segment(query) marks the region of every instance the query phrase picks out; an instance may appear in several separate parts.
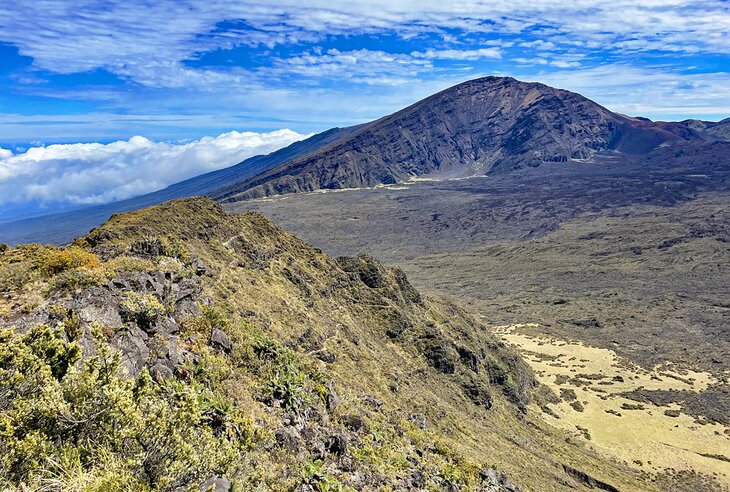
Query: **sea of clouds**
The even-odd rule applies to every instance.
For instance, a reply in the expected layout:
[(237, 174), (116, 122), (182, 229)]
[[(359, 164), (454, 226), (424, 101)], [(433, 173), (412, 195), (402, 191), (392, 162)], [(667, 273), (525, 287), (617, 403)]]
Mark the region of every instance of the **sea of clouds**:
[(214, 137), (208, 136), (189, 142), (169, 142), (153, 141), (142, 136), (108, 143), (91, 143), (57, 144), (30, 148), (20, 154), (0, 147), (0, 209), (18, 207), (30, 203), (77, 206), (107, 203), (145, 194), (200, 174), (230, 166), (254, 155), (267, 154), (309, 136), (287, 129), (282, 129), (265, 133), (232, 131)]

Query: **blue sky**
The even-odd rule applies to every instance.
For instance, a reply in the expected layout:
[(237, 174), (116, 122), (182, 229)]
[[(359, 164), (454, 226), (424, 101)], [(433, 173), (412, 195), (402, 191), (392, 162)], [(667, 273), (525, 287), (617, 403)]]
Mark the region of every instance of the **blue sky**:
[[(561, 0), (545, 1), (506, 0), (449, 2), (425, 0), (353, 0), (346, 2), (314, 0), (256, 2), (208, 0), (104, 1), (22, 0), (0, 4), (0, 148), (0, 204), (7, 216), (19, 204), (54, 207), (60, 204), (89, 204), (123, 198), (169, 184), (170, 180), (235, 163), (231, 161), (334, 126), (344, 126), (377, 118), (460, 81), (484, 75), (507, 75), (577, 91), (618, 112), (664, 120), (694, 118), (717, 120), (730, 116), (730, 5), (727, 1), (649, 0)], [(250, 133), (232, 139), (245, 150), (218, 158), (212, 150), (206, 162), (192, 163), (185, 172), (161, 176), (148, 186), (129, 186), (130, 176), (153, 171), (139, 164), (138, 145), (129, 139), (138, 135), (156, 142), (191, 145), (208, 136), (212, 138), (233, 131)], [(104, 154), (137, 156), (117, 161), (120, 172), (112, 178), (79, 179), (77, 188), (55, 192), (69, 168), (80, 174), (104, 164)], [(89, 149), (64, 147), (32, 156), (25, 155), (27, 148), (81, 142), (100, 144), (92, 164), (79, 164)], [(230, 148), (230, 137), (212, 146)], [(53, 182), (41, 175), (53, 169)], [(126, 143), (113, 148), (103, 145), (117, 141)], [(249, 137), (264, 145), (260, 148), (250, 144)]]

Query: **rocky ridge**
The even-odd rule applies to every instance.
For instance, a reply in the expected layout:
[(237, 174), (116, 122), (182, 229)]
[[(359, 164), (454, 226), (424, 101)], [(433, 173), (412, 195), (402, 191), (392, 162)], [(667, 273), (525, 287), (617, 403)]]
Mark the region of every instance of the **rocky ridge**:
[(224, 491), (235, 485), (250, 490), (260, 487), (288, 490), (358, 489), (514, 491), (547, 483), (550, 490), (587, 489), (594, 483), (616, 484), (627, 490), (652, 490), (651, 484), (622, 466), (612, 464), (572, 444), (530, 416), (530, 399), (540, 397), (528, 367), (456, 304), (422, 297), (399, 269), (385, 267), (367, 255), (335, 259), (284, 232), (258, 214), (228, 215), (208, 199), (186, 199), (116, 217), (67, 248), (23, 246), (0, 252), (0, 276), (3, 280), (2, 323), (26, 334), (40, 324), (62, 327), (68, 342), (79, 341), (85, 360), (92, 360), (98, 345), (98, 331), (112, 348), (119, 350), (126, 377), (143, 378), (147, 373), (164, 394), (169, 383), (212, 391), (230, 403), (215, 405), (198, 425), (215, 425), (212, 443), (244, 413), (251, 437), (232, 465), (195, 468), (195, 474), (175, 475), (168, 481), (178, 487), (210, 485)]

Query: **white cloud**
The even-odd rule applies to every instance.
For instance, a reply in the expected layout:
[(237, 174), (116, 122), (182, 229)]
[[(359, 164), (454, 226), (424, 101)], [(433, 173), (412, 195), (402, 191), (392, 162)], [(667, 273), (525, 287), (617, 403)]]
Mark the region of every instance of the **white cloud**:
[(391, 53), (364, 49), (348, 51), (341, 51), (337, 49), (331, 49), (324, 52), (314, 50), (295, 56), (273, 59), (274, 69), (261, 69), (261, 75), (276, 76), (296, 74), (315, 79), (324, 79), (328, 80), (345, 79), (360, 83), (371, 85), (398, 85), (411, 81), (420, 71), (432, 68), (428, 60), (420, 60), (408, 55)]
[(517, 57), (510, 60), (519, 64), (524, 65), (549, 65), (549, 60), (542, 58), (533, 58)]
[(730, 85), (730, 74), (725, 72), (698, 73), (688, 74), (675, 72), (668, 67), (652, 67), (642, 68), (624, 64), (610, 64), (582, 69), (567, 70), (518, 77), (524, 80), (540, 82), (553, 86), (577, 92), (615, 111), (631, 115), (647, 116), (652, 118), (673, 120), (686, 118), (690, 115), (702, 115), (706, 118), (722, 118), (730, 114), (730, 94), (727, 89)]
[(534, 48), (538, 50), (543, 50), (548, 51), (553, 49), (557, 46), (554, 42), (550, 41), (538, 40), (534, 40), (536, 41), (524, 42), (520, 43), (520, 46), (523, 47)]
[[(179, 62), (217, 48), (225, 49), (238, 45), (275, 45), (317, 41), (331, 35), (395, 33), (404, 38), (430, 33), (442, 35), (445, 40), (457, 38), (444, 30), (455, 29), (461, 32), (518, 35), (527, 49), (558, 49), (563, 45), (620, 53), (653, 50), (688, 53), (730, 53), (730, 13), (724, 0), (557, 0), (546, 2), (527, 0), (466, 0), (458, 3), (439, 0), (355, 0), (337, 3), (330, 0), (280, 0), (276, 2), (209, 0), (158, 0), (151, 2), (139, 0), (99, 2), (73, 2), (62, 0), (20, 0), (0, 4), (0, 40), (14, 44), (22, 54), (32, 57), (36, 67), (62, 73), (81, 72), (101, 67), (145, 84), (214, 83), (224, 75), (211, 70), (182, 68)], [(531, 41), (530, 29), (541, 39)], [(236, 21), (229, 26), (223, 21)], [(156, 77), (158, 71), (167, 76)]]
[(550, 64), (559, 68), (573, 68), (578, 67), (582, 64), (580, 62), (572, 61), (556, 60), (552, 60)]
[(135, 196), (160, 189), (193, 176), (232, 165), (254, 155), (268, 153), (308, 136), (286, 129), (265, 133), (234, 131), (185, 143), (155, 142), (141, 136), (107, 144), (97, 143), (60, 144), (43, 147), (34, 147), (17, 155), (6, 149), (0, 149), (0, 203), (48, 202), (81, 205), (105, 203)]
[(570, 57), (549, 60), (545, 58), (539, 57), (532, 58), (518, 57), (510, 60), (521, 65), (529, 66), (542, 65), (548, 65), (560, 68), (573, 68), (581, 66), (580, 62)]
[(418, 58), (449, 60), (468, 60), (491, 59), (496, 59), (501, 58), (502, 54), (500, 49), (496, 48), (483, 48), (477, 49), (458, 50), (454, 49), (442, 50), (435, 50), (431, 49), (421, 52), (415, 51), (411, 53), (412, 56)]

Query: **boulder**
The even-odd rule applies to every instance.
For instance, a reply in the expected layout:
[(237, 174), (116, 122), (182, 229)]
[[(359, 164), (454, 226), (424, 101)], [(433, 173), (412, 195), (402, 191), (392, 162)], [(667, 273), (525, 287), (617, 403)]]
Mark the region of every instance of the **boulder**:
[(301, 436), (297, 430), (289, 426), (277, 429), (274, 434), (275, 439), (278, 446), (290, 452), (294, 452), (298, 449), (301, 442)]
[(229, 492), (232, 487), (230, 480), (225, 477), (213, 476), (201, 484), (199, 488), (200, 492)]
[(232, 343), (228, 337), (223, 331), (218, 328), (213, 328), (211, 335), (211, 343), (214, 347), (229, 354), (232, 349)]

